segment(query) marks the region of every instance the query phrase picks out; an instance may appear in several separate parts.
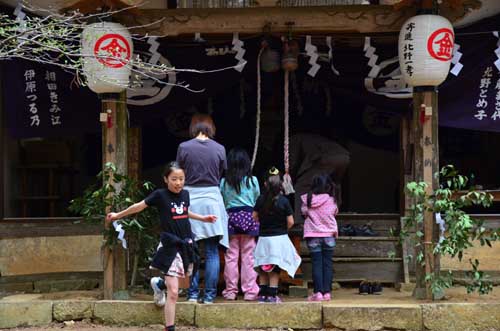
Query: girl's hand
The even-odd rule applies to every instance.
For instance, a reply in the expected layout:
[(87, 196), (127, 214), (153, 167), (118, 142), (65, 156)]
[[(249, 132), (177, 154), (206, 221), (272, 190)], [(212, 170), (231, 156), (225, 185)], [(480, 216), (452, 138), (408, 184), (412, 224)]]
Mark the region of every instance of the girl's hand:
[(107, 214), (106, 218), (106, 222), (110, 223), (118, 219), (117, 215), (119, 214), (117, 213), (115, 213), (111, 212)]
[(216, 219), (217, 221), (217, 216), (215, 215), (205, 215), (204, 217), (203, 215), (203, 220), (201, 221), (205, 222), (210, 223), (215, 223)]

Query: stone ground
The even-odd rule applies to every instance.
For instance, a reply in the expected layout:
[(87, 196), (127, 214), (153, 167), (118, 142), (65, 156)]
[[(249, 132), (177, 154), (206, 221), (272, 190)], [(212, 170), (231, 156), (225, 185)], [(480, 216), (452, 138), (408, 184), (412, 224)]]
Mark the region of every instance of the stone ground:
[[(413, 298), (410, 292), (400, 292), (392, 288), (384, 288), (382, 295), (370, 295), (362, 296), (358, 294), (357, 288), (341, 288), (333, 292), (334, 296), (331, 303), (346, 304), (393, 304), (424, 303), (424, 301), (420, 301)], [(98, 290), (93, 291), (72, 291), (37, 294), (13, 294), (9, 295), (0, 293), (0, 301), (20, 301), (43, 300), (97, 300), (102, 299), (102, 292)], [(438, 302), (462, 302), (477, 303), (500, 302), (500, 288), (498, 285), (489, 295), (467, 294), (465, 287), (457, 286), (446, 290), (446, 294), (445, 299)], [(130, 299), (132, 300), (151, 301), (152, 295), (140, 293), (134, 293)], [(305, 298), (291, 298), (284, 296), (283, 299), (287, 302), (296, 302), (305, 301)], [(216, 301), (222, 303), (224, 302), (229, 303), (219, 297)], [(244, 303), (241, 299), (233, 303)], [(179, 301), (186, 301), (182, 297)]]
[[(77, 322), (72, 325), (66, 325), (63, 323), (57, 324), (55, 323), (48, 326), (42, 327), (19, 328), (7, 329), (10, 331), (59, 331), (63, 330), (68, 331), (140, 331), (161, 331), (163, 327), (162, 325), (152, 325), (144, 327), (123, 327), (105, 326), (87, 323), (85, 322)], [(181, 327), (176, 327), (176, 331), (234, 331), (234, 328), (215, 329), (211, 328)], [(273, 328), (269, 329), (244, 329), (250, 331), (287, 331), (293, 329), (284, 329)]]

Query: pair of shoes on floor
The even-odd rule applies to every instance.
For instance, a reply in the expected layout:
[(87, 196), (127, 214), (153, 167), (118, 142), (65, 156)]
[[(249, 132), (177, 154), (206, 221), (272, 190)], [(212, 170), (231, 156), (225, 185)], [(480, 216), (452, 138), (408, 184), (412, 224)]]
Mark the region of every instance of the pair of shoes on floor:
[(369, 224), (366, 224), (359, 227), (354, 227), (354, 226), (350, 224), (346, 224), (346, 225), (340, 227), (339, 231), (339, 235), (342, 236), (377, 236), (377, 233), (373, 231), (373, 230)]
[(258, 296), (257, 299), (258, 303), (281, 303), (282, 301), (280, 297), (278, 296), (272, 297), (274, 296)]
[(166, 298), (165, 297), (165, 291), (161, 289), (160, 288), (160, 283), (163, 282), (162, 278), (160, 277), (152, 277), (150, 281), (151, 288), (153, 289), (154, 295), (154, 302), (157, 306), (161, 306), (160, 307), (165, 305)]
[(212, 304), (215, 302), (212, 300), (205, 300), (207, 299), (201, 300), (200, 299), (193, 297), (188, 297), (187, 302), (197, 303), (204, 304)]
[(267, 296), (266, 303), (281, 303), (282, 301), (280, 297), (278, 296), (269, 296), (268, 298)]
[(312, 302), (317, 301), (323, 301), (324, 299), (323, 294), (321, 292), (318, 292), (314, 293), (308, 297), (308, 301)]
[(324, 294), (320, 292), (315, 292), (317, 293), (314, 293), (308, 297), (308, 301), (313, 301), (311, 302), (318, 301), (330, 301), (331, 299), (331, 294), (330, 292), (324, 293)]
[(371, 294), (378, 295), (382, 294), (383, 289), (382, 285), (378, 282), (361, 282), (359, 286), (359, 294), (362, 295), (366, 295)]

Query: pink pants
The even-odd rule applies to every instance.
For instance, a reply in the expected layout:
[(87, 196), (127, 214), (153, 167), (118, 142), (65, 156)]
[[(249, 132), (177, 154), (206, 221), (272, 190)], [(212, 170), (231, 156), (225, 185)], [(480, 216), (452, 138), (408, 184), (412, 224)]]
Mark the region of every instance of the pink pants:
[(255, 237), (247, 235), (230, 235), (229, 247), (225, 254), (225, 263), (224, 276), (226, 287), (223, 293), (224, 298), (229, 299), (234, 299), (238, 293), (238, 286), (239, 274), (238, 261), (241, 253), (241, 288), (244, 294), (244, 300), (256, 300), (259, 290), (256, 280), (257, 278), (257, 274), (254, 270), (254, 259), (253, 254), (256, 244)]

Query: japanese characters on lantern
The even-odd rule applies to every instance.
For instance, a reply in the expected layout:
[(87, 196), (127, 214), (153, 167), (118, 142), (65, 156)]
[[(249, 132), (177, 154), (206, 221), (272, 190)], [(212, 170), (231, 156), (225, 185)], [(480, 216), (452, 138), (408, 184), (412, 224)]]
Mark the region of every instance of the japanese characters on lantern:
[(131, 68), (131, 62), (133, 54), (133, 45), (130, 33), (125, 27), (117, 23), (105, 22), (101, 22), (88, 25), (83, 29), (81, 41), (84, 60), (83, 70), (87, 80), (88, 87), (93, 91), (97, 93), (119, 93), (128, 87)]
[(411, 86), (436, 86), (442, 83), (446, 78), (448, 74), (453, 53), (454, 41), (454, 33), (451, 23), (446, 19), (438, 15), (419, 15), (409, 19), (403, 25), (399, 37), (399, 59), (402, 75), (406, 83)]

